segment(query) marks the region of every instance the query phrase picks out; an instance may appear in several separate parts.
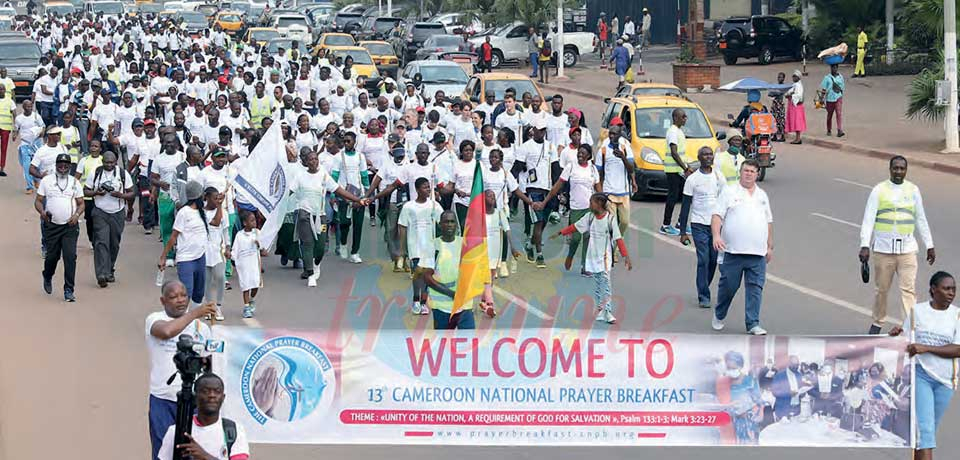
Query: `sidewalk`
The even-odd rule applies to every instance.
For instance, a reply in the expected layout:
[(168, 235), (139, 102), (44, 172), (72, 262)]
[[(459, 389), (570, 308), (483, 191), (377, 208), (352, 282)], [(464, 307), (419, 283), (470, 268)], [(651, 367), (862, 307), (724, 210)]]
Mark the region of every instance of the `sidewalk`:
[[(909, 158), (911, 164), (953, 174), (960, 175), (960, 155), (941, 154), (944, 136), (942, 124), (907, 119), (904, 115), (906, 104), (905, 88), (913, 76), (870, 77), (863, 79), (849, 79), (852, 69), (848, 66), (841, 67), (847, 86), (843, 109), (845, 138), (826, 137), (826, 111), (814, 109), (813, 98), (823, 76), (829, 72), (828, 67), (817, 61), (807, 63), (808, 76), (803, 78), (807, 108), (806, 113), (808, 130), (802, 137), (805, 144), (876, 158), (887, 159), (897, 154)], [(586, 97), (601, 99), (612, 96), (617, 80), (613, 72), (579, 66), (566, 71), (569, 80), (542, 86)], [(718, 131), (728, 126), (727, 113), (737, 114), (745, 102), (745, 94), (715, 91), (708, 93), (689, 93), (688, 97), (702, 106)], [(783, 62), (765, 66), (746, 64), (733, 66), (721, 65), (721, 84), (749, 76), (773, 82), (779, 72), (785, 73), (789, 83), (792, 72), (801, 66), (801, 62)], [(644, 81), (672, 82), (672, 69), (669, 63), (655, 62), (643, 66), (646, 74), (640, 78)], [(763, 101), (769, 108), (770, 98), (765, 95)]]

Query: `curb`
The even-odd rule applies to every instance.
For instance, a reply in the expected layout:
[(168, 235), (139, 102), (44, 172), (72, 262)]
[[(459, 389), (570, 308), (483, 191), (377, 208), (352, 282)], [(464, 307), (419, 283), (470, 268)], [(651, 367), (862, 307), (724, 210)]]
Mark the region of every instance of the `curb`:
[[(918, 158), (907, 153), (900, 153), (854, 145), (809, 135), (803, 135), (803, 143), (856, 155), (878, 159), (887, 160), (895, 156), (900, 155), (907, 157), (911, 166), (917, 166), (936, 171), (954, 175), (960, 175), (960, 165), (945, 163), (927, 159)], [(595, 98), (601, 101), (607, 96), (600, 95), (586, 91), (552, 84), (537, 84), (542, 87), (564, 92), (587, 98)], [(717, 118), (709, 117), (712, 124), (719, 126), (725, 126), (730, 122)]]

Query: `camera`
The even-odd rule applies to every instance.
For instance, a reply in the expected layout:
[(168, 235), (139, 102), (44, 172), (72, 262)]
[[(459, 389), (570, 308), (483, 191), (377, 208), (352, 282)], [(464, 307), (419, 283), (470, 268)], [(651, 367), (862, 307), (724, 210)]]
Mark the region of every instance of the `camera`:
[(105, 192), (109, 193), (114, 191), (116, 189), (111, 185), (113, 184), (106, 183), (102, 183), (99, 185), (99, 189)]
[(195, 341), (188, 335), (181, 335), (177, 343), (177, 352), (173, 358), (174, 363), (184, 382), (188, 381), (192, 382), (198, 374), (209, 370), (210, 366), (210, 361), (209, 357), (202, 357), (199, 353), (205, 349), (205, 344)]

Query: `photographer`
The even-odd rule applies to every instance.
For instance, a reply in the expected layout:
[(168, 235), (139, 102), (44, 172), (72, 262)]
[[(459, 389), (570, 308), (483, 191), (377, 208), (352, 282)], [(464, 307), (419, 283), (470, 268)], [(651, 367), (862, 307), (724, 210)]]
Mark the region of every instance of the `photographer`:
[(175, 448), (181, 449), (182, 457), (194, 460), (249, 460), (249, 448), (245, 432), (240, 424), (220, 417), (220, 410), (225, 398), (223, 380), (212, 372), (199, 376), (194, 386), (197, 411), (190, 434), (184, 434), (189, 442), (174, 446), (176, 425), (171, 425), (166, 431), (157, 459), (162, 460), (172, 460)]
[(112, 152), (108, 151), (103, 154), (103, 164), (89, 177), (84, 185), (84, 196), (93, 198), (95, 207), (92, 212), (95, 273), (98, 285), (102, 288), (115, 281), (115, 265), (120, 247), (120, 241), (124, 226), (127, 202), (134, 197), (133, 180), (123, 168), (117, 168), (117, 156)]
[(185, 286), (178, 280), (166, 281), (162, 287), (160, 300), (164, 309), (149, 315), (146, 319), (146, 340), (150, 358), (150, 389), (148, 417), (152, 448), (152, 458), (156, 459), (164, 434), (170, 426), (175, 424), (177, 408), (176, 396), (181, 384), (179, 375), (168, 385), (167, 380), (177, 372), (173, 359), (177, 351), (177, 341), (181, 334), (191, 335), (195, 342), (203, 342), (213, 336), (210, 327), (199, 319), (215, 313), (215, 303), (208, 303), (188, 312), (189, 300)]

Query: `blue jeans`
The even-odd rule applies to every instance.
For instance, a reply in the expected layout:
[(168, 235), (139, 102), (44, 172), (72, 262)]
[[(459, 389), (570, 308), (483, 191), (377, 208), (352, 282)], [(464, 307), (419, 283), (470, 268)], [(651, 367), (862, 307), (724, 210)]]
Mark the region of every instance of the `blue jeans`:
[(745, 289), (745, 326), (748, 331), (755, 326), (759, 326), (762, 295), (762, 291), (765, 281), (766, 256), (724, 253), (722, 262), (719, 266), (720, 278), (718, 289), (718, 300), (715, 310), (715, 317), (720, 320), (724, 320), (743, 278)]
[(205, 282), (205, 255), (199, 258), (194, 260), (183, 262), (177, 262), (178, 279), (184, 284), (187, 293), (195, 304), (201, 304), (204, 298)]
[(453, 329), (475, 329), (475, 321), (472, 307), (461, 311), (455, 314), (452, 320), (449, 313), (444, 312), (437, 309), (431, 309), (434, 321), (434, 330)]
[(538, 77), (538, 63), (539, 53), (530, 53), (529, 56), (531, 64), (532, 70), (531, 77)]
[(949, 387), (929, 376), (922, 366), (917, 364), (915, 368), (915, 398), (916, 420), (919, 435), (917, 449), (932, 449), (936, 447), (936, 431), (953, 395), (954, 391)]
[(29, 172), (29, 168), (36, 149), (31, 143), (21, 143), (19, 147), (18, 146), (19, 160), (20, 164), (23, 170), (23, 175), (25, 182), (25, 190), (34, 190), (34, 180)]
[(152, 451), (151, 460), (156, 460), (165, 434), (169, 427), (175, 424), (176, 420), (177, 406), (176, 402), (149, 395), (149, 408), (148, 417)]
[(710, 287), (716, 271), (718, 253), (713, 247), (712, 233), (709, 225), (707, 225), (691, 223), (692, 237), (696, 249), (697, 261), (696, 283), (698, 296), (698, 301), (700, 305), (709, 305), (711, 298)]

